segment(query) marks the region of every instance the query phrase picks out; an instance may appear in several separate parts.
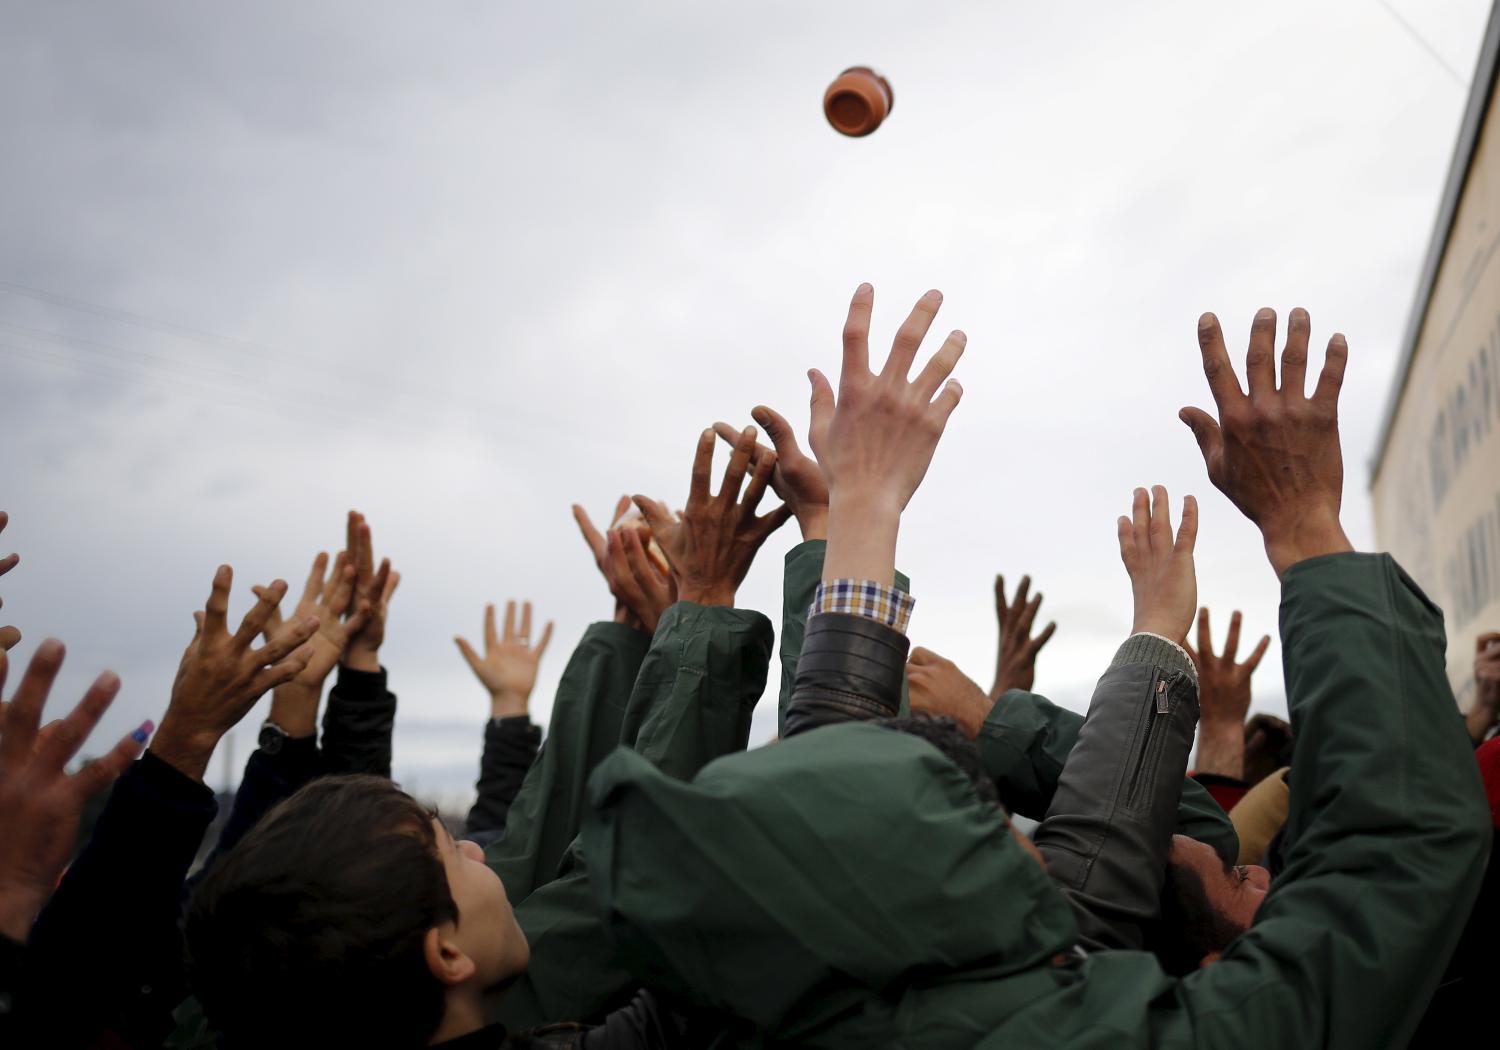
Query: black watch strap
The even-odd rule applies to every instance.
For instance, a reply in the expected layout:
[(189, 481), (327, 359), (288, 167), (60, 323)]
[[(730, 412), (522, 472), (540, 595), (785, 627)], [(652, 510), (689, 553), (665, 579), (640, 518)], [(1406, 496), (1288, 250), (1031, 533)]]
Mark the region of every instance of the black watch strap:
[(277, 724), (268, 719), (261, 726), (258, 741), (259, 748), (268, 755), (276, 755), (282, 750), (289, 738), (289, 734)]

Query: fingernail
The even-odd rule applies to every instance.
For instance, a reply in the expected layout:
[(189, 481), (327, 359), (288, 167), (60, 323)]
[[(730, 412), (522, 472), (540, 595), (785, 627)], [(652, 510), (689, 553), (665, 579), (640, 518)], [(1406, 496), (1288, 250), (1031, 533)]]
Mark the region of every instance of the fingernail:
[(926, 292), (924, 298), (930, 301), (937, 302), (941, 302), (943, 298), (942, 292), (936, 289), (933, 289)]
[(863, 282), (856, 288), (856, 294), (867, 294), (873, 291), (872, 285), (868, 282)]
[(764, 408), (758, 406), (751, 411), (752, 418), (762, 426), (767, 425), (768, 415)]
[(150, 735), (154, 730), (155, 726), (153, 721), (148, 719), (141, 724), (138, 728), (131, 733), (131, 738), (135, 743), (143, 744), (147, 741)]

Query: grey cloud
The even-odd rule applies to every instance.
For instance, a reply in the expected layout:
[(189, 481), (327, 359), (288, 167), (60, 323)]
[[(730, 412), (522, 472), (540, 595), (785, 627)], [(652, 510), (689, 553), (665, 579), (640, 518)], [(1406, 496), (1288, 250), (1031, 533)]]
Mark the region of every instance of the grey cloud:
[[(437, 790), (464, 790), (485, 708), (450, 639), (476, 627), (483, 601), (530, 595), (559, 626), (535, 704), (542, 718), (572, 641), (610, 606), (567, 516), (575, 499), (600, 515), (627, 489), (680, 501), (698, 428), (766, 401), (803, 420), (808, 366), (834, 369), (844, 302), (860, 279), (876, 283), (879, 334), (931, 285), (948, 295), (940, 323), (966, 329), (965, 400), (904, 526), (901, 562), (916, 582), (914, 636), (985, 681), (994, 660), (990, 579), (1032, 572), (1060, 623), (1037, 686), (1078, 708), (1130, 619), (1112, 528), (1134, 485), (1159, 481), (1203, 500), (1200, 594), (1215, 609), (1244, 608), (1247, 632), (1274, 631), (1277, 593), (1252, 529), (1209, 487), (1177, 407), (1206, 401), (1193, 333), (1198, 312), (1216, 309), (1236, 347), (1256, 306), (1309, 307), (1317, 336), (1342, 327), (1354, 351), (1345, 398), (1348, 520), (1356, 537), (1370, 541), (1364, 471), (1464, 96), (1374, 5), (1206, 9), (1201, 5), (701, 5), (344, 4), (12, 5), (0, 41), (0, 134), (12, 145), (0, 183), (0, 279), (147, 316), (148, 325), (0, 289), (5, 543), (25, 560), (0, 586), (26, 651), (49, 632), (72, 645), (60, 700), (103, 665), (122, 672), (126, 692), (100, 733), (109, 736), (163, 710), (173, 668), (217, 562), (235, 564), (239, 609), (253, 580), (300, 577), (315, 550), (338, 544), (343, 511), (360, 506), (404, 574), (386, 657), (403, 704), (397, 763)], [(897, 107), (880, 133), (855, 143), (832, 134), (818, 112), (823, 85), (852, 63), (873, 62), (893, 77)], [(1466, 69), (1487, 5), (1472, 1), (1407, 13)], [(743, 603), (779, 616), (779, 558), (791, 532), (773, 539), (742, 591)], [(1283, 691), (1274, 649), (1257, 679), (1257, 697), (1275, 709)], [(774, 672), (755, 737), (774, 729)], [(243, 758), (259, 711), (237, 731)]]

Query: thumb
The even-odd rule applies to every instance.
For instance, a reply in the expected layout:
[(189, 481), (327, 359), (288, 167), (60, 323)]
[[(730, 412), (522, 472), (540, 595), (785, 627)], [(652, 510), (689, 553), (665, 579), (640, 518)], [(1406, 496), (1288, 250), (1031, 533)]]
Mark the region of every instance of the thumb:
[(646, 496), (637, 494), (632, 499), (651, 528), (654, 535), (660, 535), (658, 529), (669, 529), (676, 523), (661, 505)]
[(477, 671), (482, 661), (467, 640), (461, 637), (455, 637), (455, 642), (462, 655), (471, 668)]
[(793, 430), (785, 418), (767, 406), (755, 406), (751, 413), (752, 418), (762, 428), (773, 445), (779, 457), (784, 458), (800, 454), (800, 450)]
[(362, 630), (368, 621), (373, 610), (371, 602), (367, 599), (361, 599), (352, 615), (348, 616), (345, 622), (348, 637), (356, 635)]
[[(261, 633), (268, 638), (270, 633), (280, 628), (283, 621), (279, 605), (273, 605), (267, 617), (265, 625)], [(276, 596), (268, 587), (261, 585), (253, 585), (251, 589), (256, 598), (265, 601), (276, 601)]]
[(1193, 407), (1185, 407), (1179, 411), (1179, 417), (1192, 431), (1207, 465), (1214, 460), (1222, 449), (1223, 441), (1221, 429), (1217, 421), (1204, 410)]
[(809, 439), (815, 454), (830, 425), (835, 406), (835, 400), (832, 387), (826, 376), (817, 369), (812, 369), (807, 373), (811, 385)]
[(611, 526), (618, 523), (621, 518), (626, 514), (630, 507), (631, 501), (629, 496), (622, 495), (617, 502), (611, 520)]
[(1181, 520), (1176, 540), (1176, 552), (1184, 554), (1193, 554), (1198, 530), (1198, 508), (1195, 496), (1187, 495), (1184, 499)]

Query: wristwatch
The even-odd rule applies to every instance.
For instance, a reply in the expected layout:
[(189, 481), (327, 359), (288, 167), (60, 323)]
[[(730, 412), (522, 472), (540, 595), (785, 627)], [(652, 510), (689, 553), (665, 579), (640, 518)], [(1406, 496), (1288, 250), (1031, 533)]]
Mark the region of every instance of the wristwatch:
[(262, 725), (258, 739), (259, 748), (268, 755), (275, 755), (280, 752), (289, 738), (289, 734), (282, 728), (268, 718)]

